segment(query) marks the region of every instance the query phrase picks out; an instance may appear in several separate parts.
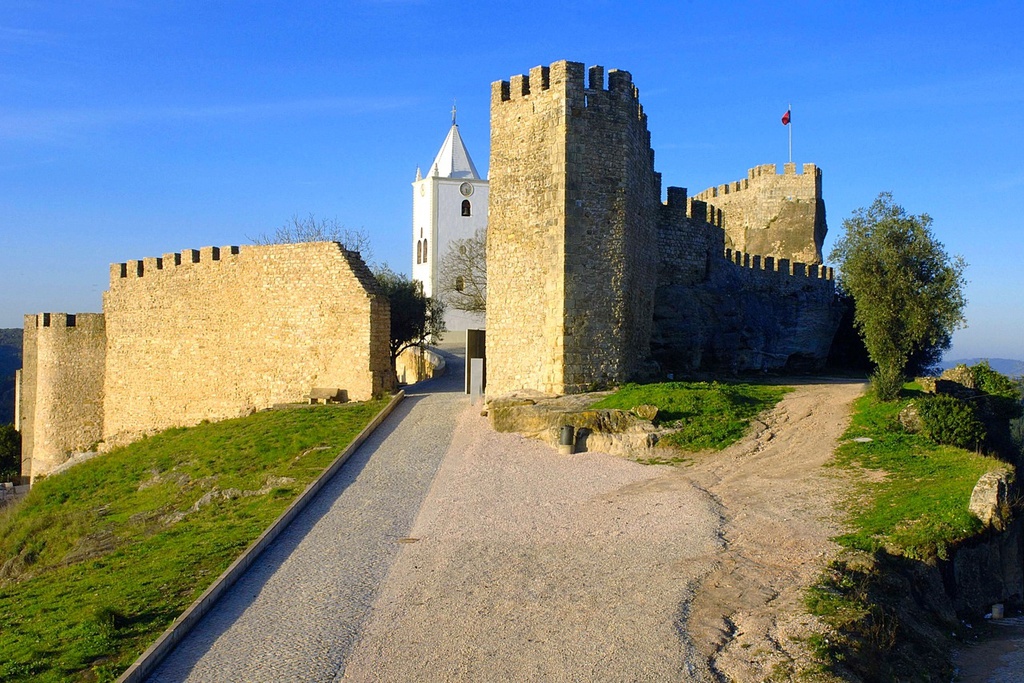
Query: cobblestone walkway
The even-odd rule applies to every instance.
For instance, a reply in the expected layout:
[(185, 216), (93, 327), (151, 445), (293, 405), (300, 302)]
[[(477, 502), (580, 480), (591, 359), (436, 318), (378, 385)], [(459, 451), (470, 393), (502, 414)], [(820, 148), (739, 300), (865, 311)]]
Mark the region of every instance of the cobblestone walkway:
[(407, 535), (452, 438), (456, 420), (468, 400), (463, 392), (463, 360), (447, 352), (448, 373), (443, 377), (413, 386), (402, 403), (299, 516), (148, 679), (153, 683), (185, 681), (333, 681), (341, 676), (347, 658), (403, 539)]

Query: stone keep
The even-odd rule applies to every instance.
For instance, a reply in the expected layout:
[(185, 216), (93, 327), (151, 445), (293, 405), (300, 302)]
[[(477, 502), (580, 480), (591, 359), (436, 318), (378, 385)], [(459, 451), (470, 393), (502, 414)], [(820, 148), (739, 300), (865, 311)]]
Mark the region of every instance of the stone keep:
[[(841, 312), (835, 300), (831, 269), (820, 266), (825, 224), (820, 171), (810, 164), (798, 175), (791, 164), (779, 175), (772, 164), (755, 168), (746, 181), (711, 189), (688, 201), (686, 188), (668, 187), (668, 202), (661, 204), (661, 177), (655, 170), (646, 117), (629, 73), (615, 70), (591, 67), (586, 82), (583, 64), (562, 61), (492, 84), (490, 190), (487, 249), (488, 273), (488, 395), (495, 396), (523, 390), (554, 394), (577, 392), (630, 380), (698, 370), (806, 370), (822, 366), (826, 358)], [(720, 198), (725, 208), (708, 202)]]
[(488, 277), (488, 394), (499, 394), (527, 387), (547, 393), (575, 392), (624, 380), (636, 374), (649, 351), (657, 258), (656, 211), (661, 182), (654, 170), (646, 119), (629, 72), (610, 70), (606, 87), (603, 67), (592, 67), (586, 84), (583, 64), (562, 61), (492, 85), (491, 103), (490, 197), (487, 245)]
[(747, 179), (710, 188), (699, 194), (694, 198), (714, 205), (722, 213), (726, 247), (736, 251), (813, 264), (823, 263), (821, 250), (827, 230), (824, 204), (821, 191), (821, 171), (813, 164), (803, 164), (802, 173), (796, 173), (796, 164), (786, 163), (780, 175), (775, 164), (760, 165), (749, 170)]

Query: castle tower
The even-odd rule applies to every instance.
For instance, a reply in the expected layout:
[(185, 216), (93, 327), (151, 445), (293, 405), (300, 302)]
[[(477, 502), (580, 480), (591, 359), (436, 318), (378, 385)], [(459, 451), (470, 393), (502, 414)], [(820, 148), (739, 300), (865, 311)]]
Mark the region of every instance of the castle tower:
[[(432, 297), (439, 295), (438, 268), (454, 240), (472, 238), (477, 230), (487, 228), (488, 196), (489, 183), (487, 179), (481, 178), (460, 135), (456, 119), (456, 111), (453, 106), (451, 127), (425, 178), (418, 168), (413, 186), (413, 240), (412, 279), (422, 282), (425, 295)], [(447, 328), (453, 331), (484, 327), (484, 316), (448, 308), (445, 315)]]
[(498, 395), (525, 388), (548, 393), (569, 393), (630, 379), (637, 374), (649, 352), (657, 261), (656, 219), (660, 195), (660, 178), (654, 171), (647, 121), (629, 72), (610, 70), (606, 89), (604, 68), (591, 66), (587, 85), (581, 63), (562, 61), (492, 84), (491, 113), (491, 192), (487, 246), (488, 276), (488, 395)]
[(22, 476), (32, 481), (66, 461), (71, 452), (85, 450), (102, 439), (106, 342), (105, 318), (103, 314), (89, 313), (72, 314), (58, 313), (25, 315), (23, 357), (19, 413), (22, 438)]
[(823, 263), (821, 250), (827, 230), (821, 171), (815, 164), (803, 164), (801, 173), (797, 173), (796, 163), (787, 163), (780, 174), (775, 164), (765, 164), (749, 169), (747, 179), (709, 188), (694, 198), (712, 204), (722, 212), (727, 249), (816, 265)]

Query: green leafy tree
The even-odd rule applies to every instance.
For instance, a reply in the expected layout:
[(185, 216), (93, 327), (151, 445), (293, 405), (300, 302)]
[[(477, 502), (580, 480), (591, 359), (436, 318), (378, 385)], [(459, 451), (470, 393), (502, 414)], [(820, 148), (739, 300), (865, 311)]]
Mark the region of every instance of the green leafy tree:
[(0, 425), (0, 482), (6, 482), (11, 481), (16, 477), (20, 476), (21, 461), (21, 435), (15, 428), (13, 424)]
[(425, 344), (429, 340), (438, 338), (445, 330), (444, 315), (444, 304), (439, 300), (424, 296), (421, 282), (412, 280), (383, 264), (375, 269), (374, 274), (378, 285), (389, 301), (391, 311), (390, 356), (392, 370), (395, 370), (397, 358), (405, 349)]
[(844, 234), (831, 251), (830, 259), (839, 265), (839, 287), (855, 301), (855, 325), (863, 338), (870, 357), (876, 368), (872, 381), (881, 400), (892, 400), (898, 396), (912, 357), (923, 358), (927, 362), (949, 346), (950, 334), (965, 324), (963, 312), (966, 301), (963, 293), (965, 261), (959, 256), (950, 257), (931, 231), (932, 220), (927, 214), (911, 215), (893, 202), (891, 193), (880, 194), (870, 207), (859, 209), (843, 222)]

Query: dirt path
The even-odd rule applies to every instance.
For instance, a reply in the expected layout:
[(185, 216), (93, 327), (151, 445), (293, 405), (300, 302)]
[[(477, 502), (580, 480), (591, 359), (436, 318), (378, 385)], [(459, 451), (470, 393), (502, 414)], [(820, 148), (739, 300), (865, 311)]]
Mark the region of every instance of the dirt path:
[(345, 681), (409, 681), (590, 680), (599, 681), (760, 681), (788, 670), (805, 656), (799, 639), (808, 634), (809, 618), (801, 617), (800, 594), (834, 550), (828, 539), (837, 530), (832, 514), (833, 484), (820, 472), (845, 426), (851, 400), (862, 391), (861, 385), (836, 383), (800, 386), (769, 415), (759, 433), (721, 453), (700, 457), (691, 467), (646, 466), (599, 453), (560, 456), (543, 443), (493, 431), (472, 408), (460, 416), (453, 441), (409, 535), (395, 561), (343, 673)]
[(803, 644), (816, 626), (802, 608), (802, 593), (838, 549), (829, 539), (839, 532), (839, 519), (835, 511), (838, 483), (822, 470), (847, 425), (852, 401), (865, 390), (862, 383), (824, 383), (799, 386), (757, 424), (757, 431), (720, 454), (703, 458), (686, 473), (715, 499), (722, 511), (723, 548), (716, 558), (716, 568), (700, 583), (687, 626), (695, 642), (716, 673), (728, 680), (761, 681), (772, 675), (780, 677), (806, 663), (807, 651)]

